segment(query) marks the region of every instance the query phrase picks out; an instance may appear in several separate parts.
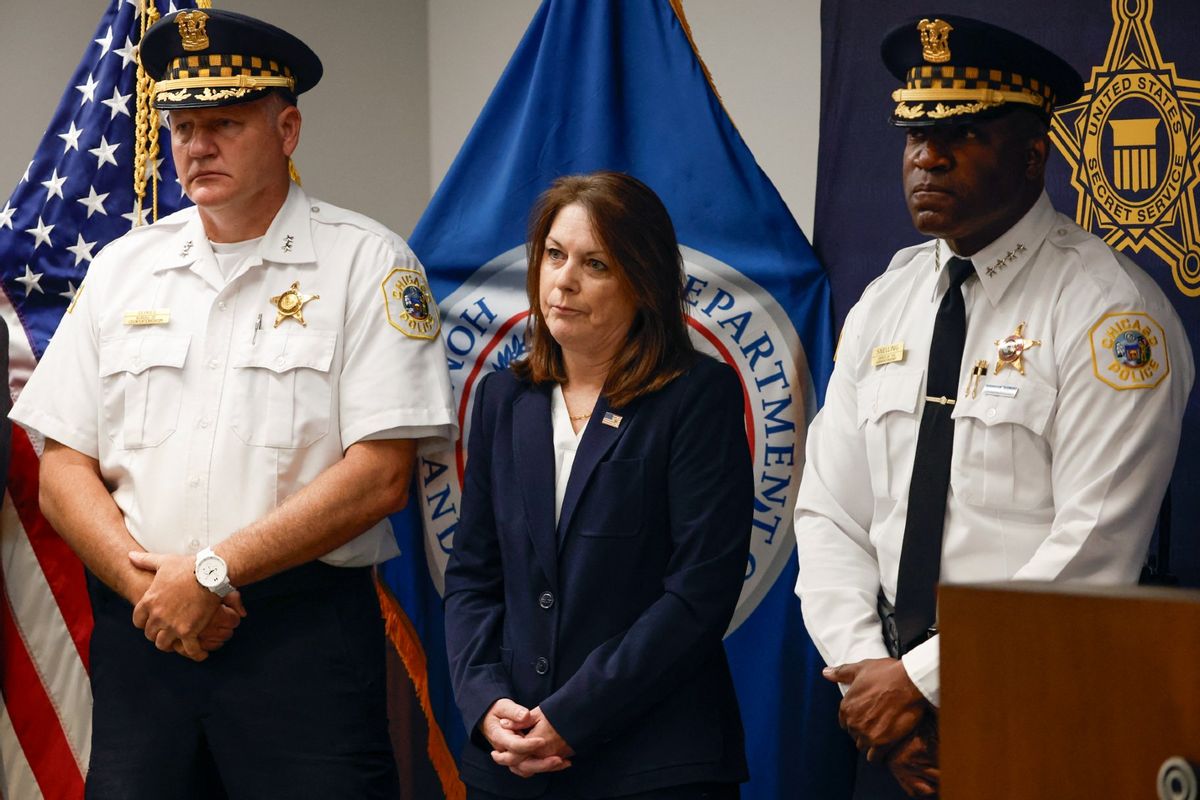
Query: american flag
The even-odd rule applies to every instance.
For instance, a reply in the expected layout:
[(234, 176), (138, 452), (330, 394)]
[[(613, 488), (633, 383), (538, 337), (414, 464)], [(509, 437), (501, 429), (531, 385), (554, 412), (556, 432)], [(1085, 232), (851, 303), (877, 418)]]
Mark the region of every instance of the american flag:
[[(151, 18), (197, 4), (190, 0), (143, 7), (143, 0), (111, 0), (36, 152), (0, 215), (0, 314), (10, 330), (10, 392), (17, 397), (100, 249), (151, 215), (153, 185), (148, 185), (142, 210), (135, 212), (134, 170), (137, 109), (137, 48), (147, 10)], [(81, 798), (90, 751), (91, 723), (88, 648), (92, 619), (82, 565), (39, 512), (37, 479), (39, 443), (15, 427), (7, 486), (0, 514), (0, 563), (3, 593), (0, 599), (0, 796), (12, 798)], [(159, 178), (158, 213), (170, 213), (186, 202), (169, 160), (160, 153), (152, 164)], [(165, 149), (166, 131), (159, 137)]]

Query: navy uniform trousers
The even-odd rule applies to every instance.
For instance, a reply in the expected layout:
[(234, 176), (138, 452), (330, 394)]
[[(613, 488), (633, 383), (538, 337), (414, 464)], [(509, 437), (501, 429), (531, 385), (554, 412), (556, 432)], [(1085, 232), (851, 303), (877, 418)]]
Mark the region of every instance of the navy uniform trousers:
[(90, 800), (208, 800), (212, 798), (399, 798), (399, 782), (387, 727), (384, 629), (370, 568), (339, 568), (313, 561), (245, 588), (241, 593), (248, 613), (229, 642), (201, 663), (157, 650), (131, 622), (132, 606), (89, 574), (95, 626), (91, 642), (91, 679), (94, 702), (92, 750), (85, 795)]
[(908, 796), (901, 787), (885, 764), (872, 764), (866, 760), (865, 754), (860, 752), (857, 759), (853, 800), (907, 800)]

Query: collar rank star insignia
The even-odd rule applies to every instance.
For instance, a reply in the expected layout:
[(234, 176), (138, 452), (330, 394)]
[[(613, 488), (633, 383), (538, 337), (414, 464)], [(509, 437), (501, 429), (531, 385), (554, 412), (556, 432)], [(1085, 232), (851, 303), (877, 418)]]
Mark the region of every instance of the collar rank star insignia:
[(1018, 244), (1014, 249), (1007, 252), (1007, 254), (997, 259), (996, 264), (986, 267), (986, 274), (990, 277), (994, 275), (1018, 258), (1026, 249), (1024, 244)]
[(278, 327), (285, 318), (293, 318), (303, 326), (307, 326), (303, 316), (303, 308), (304, 304), (321, 297), (315, 294), (307, 295), (301, 293), (299, 289), (299, 282), (295, 281), (290, 288), (279, 295), (273, 297), (269, 300), (277, 308), (277, 316), (273, 327)]
[(994, 340), (994, 344), (998, 346), (998, 359), (994, 375), (998, 375), (1005, 366), (1016, 369), (1021, 375), (1025, 374), (1022, 358), (1026, 350), (1041, 345), (1040, 340), (1027, 339), (1023, 335), (1023, 329), (1026, 323), (1022, 322), (1017, 327), (1015, 333), (1003, 339)]

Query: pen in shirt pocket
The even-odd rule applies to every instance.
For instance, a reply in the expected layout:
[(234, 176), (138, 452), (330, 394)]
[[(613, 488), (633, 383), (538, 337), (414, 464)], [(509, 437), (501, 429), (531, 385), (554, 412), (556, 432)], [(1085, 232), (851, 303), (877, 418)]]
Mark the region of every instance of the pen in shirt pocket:
[(256, 337), (259, 330), (261, 330), (262, 324), (262, 315), (261, 313), (257, 315), (253, 328), (251, 340), (251, 344), (254, 344), (256, 341)]

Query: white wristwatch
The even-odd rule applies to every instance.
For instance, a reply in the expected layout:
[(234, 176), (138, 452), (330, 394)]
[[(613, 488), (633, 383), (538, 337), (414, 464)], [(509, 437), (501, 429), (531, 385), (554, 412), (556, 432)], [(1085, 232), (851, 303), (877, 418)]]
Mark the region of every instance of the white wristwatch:
[(195, 568), (194, 572), (197, 580), (200, 585), (222, 598), (229, 594), (234, 588), (228, 580), (228, 570), (226, 562), (210, 548), (205, 548), (196, 554)]

